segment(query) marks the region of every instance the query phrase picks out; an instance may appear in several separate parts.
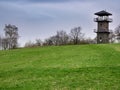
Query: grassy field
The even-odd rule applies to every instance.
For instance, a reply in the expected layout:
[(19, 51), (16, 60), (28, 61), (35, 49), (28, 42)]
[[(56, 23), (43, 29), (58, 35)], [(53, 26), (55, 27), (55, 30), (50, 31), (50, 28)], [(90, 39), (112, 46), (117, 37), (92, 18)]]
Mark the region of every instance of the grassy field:
[(7, 51), (0, 51), (0, 90), (120, 90), (120, 44), (111, 44), (107, 45), (85, 45), (65, 46), (55, 46), (45, 47), (31, 48), (19, 49)]

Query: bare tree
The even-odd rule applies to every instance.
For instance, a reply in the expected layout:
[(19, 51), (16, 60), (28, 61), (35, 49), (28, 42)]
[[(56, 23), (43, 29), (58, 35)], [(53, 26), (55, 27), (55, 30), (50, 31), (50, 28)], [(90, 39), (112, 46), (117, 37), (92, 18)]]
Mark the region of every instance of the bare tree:
[(52, 43), (52, 44), (57, 46), (58, 45), (59, 45), (58, 37), (59, 39), (59, 37), (55, 35), (55, 36), (50, 37), (50, 39), (49, 39)]
[(35, 46), (34, 42), (30, 41), (29, 41), (27, 42), (26, 42), (24, 47), (34, 47)]
[(117, 39), (119, 43), (120, 41), (120, 24), (115, 30), (116, 39)]
[(55, 45), (55, 46), (59, 45), (59, 36), (55, 35), (53, 36), (52, 36), (49, 38), (45, 40), (44, 45), (51, 46), (51, 45)]
[(43, 44), (43, 46), (49, 46), (53, 45), (53, 43), (51, 39), (52, 38), (48, 38), (47, 40), (46, 38)]
[[(55, 45), (56, 47), (57, 45), (67, 45), (67, 44), (73, 44), (74, 43), (74, 44), (79, 44), (81, 39), (81, 43), (83, 43), (83, 40), (82, 40), (84, 35), (81, 33), (81, 27), (76, 27), (76, 28), (72, 29), (70, 33), (70, 36), (65, 31), (61, 30), (60, 31), (57, 31), (56, 35), (53, 36), (47, 39), (45, 41), (43, 45)], [(74, 42), (72, 43), (72, 42)]]
[(42, 42), (41, 39), (36, 39), (36, 44), (35, 42), (36, 46), (42, 46)]
[(9, 48), (9, 43), (8, 38), (4, 37), (6, 38), (2, 38), (2, 49), (4, 50), (8, 50)]
[(82, 40), (84, 35), (81, 33), (81, 27), (76, 27), (72, 29), (70, 33), (71, 40), (72, 40), (74, 44), (79, 44), (80, 40)]
[(56, 40), (57, 38), (58, 44), (59, 45), (66, 45), (68, 42), (69, 37), (65, 31), (61, 30), (62, 31), (57, 31)]
[(61, 30), (62, 31), (57, 31), (56, 35), (52, 36), (49, 38), (45, 40), (44, 45), (56, 45), (54, 46), (61, 45), (66, 45), (68, 43), (68, 39), (69, 37), (65, 31)]
[(18, 36), (19, 38), (18, 31), (18, 27), (14, 26), (16, 25), (7, 24), (9, 25), (5, 25), (4, 32), (5, 30), (5, 36), (8, 40), (9, 44), (8, 42), (9, 46), (9, 49), (13, 49), (17, 47), (18, 43)]
[(8, 38), (4, 37), (0, 37), (0, 50), (8, 50), (9, 49), (9, 45)]

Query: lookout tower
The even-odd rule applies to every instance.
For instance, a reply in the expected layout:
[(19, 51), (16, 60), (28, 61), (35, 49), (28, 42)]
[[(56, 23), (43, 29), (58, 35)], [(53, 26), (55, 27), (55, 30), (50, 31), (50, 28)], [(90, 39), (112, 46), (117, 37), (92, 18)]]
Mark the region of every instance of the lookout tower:
[(94, 18), (94, 21), (97, 22), (97, 30), (95, 30), (95, 33), (97, 33), (97, 42), (98, 44), (103, 43), (109, 43), (109, 36), (110, 32), (109, 27), (109, 23), (112, 22), (112, 19), (108, 17), (112, 15), (112, 14), (103, 10), (104, 11), (101, 11), (94, 14), (97, 15), (97, 18)]

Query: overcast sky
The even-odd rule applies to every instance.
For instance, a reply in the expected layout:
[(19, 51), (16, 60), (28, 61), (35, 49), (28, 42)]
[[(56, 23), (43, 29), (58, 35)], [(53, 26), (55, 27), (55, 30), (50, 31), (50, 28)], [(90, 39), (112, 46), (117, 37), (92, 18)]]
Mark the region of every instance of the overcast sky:
[(114, 15), (110, 18), (113, 18), (113, 23), (110, 24), (110, 29), (114, 30), (117, 25), (120, 24), (120, 0), (0, 0), (0, 35), (3, 35), (3, 31), (5, 24), (9, 24), (16, 25), (19, 29), (19, 36), (20, 34), (19, 43), (22, 45), (24, 45), (24, 43), (30, 40), (33, 41), (37, 38), (44, 39), (49, 37), (53, 35), (59, 30), (64, 30), (68, 33), (70, 32), (71, 28), (78, 27), (76, 26), (81, 26), (82, 28), (82, 32), (85, 33), (85, 38), (89, 37), (93, 38), (97, 35), (92, 30), (96, 28), (96, 24), (93, 20), (94, 17), (97, 17), (93, 14), (96, 12), (103, 10), (105, 10), (113, 14)]

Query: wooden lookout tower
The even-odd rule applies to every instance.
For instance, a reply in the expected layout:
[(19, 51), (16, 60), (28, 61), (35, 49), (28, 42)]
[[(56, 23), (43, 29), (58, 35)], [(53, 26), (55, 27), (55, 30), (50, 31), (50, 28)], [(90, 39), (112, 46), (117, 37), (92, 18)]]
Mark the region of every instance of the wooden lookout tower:
[(94, 21), (97, 22), (97, 30), (95, 30), (95, 33), (97, 33), (97, 42), (98, 44), (103, 43), (109, 43), (109, 36), (110, 32), (109, 27), (109, 23), (112, 22), (112, 19), (108, 17), (112, 15), (112, 14), (103, 10), (104, 11), (101, 11), (94, 14), (97, 15), (97, 18), (94, 18)]

